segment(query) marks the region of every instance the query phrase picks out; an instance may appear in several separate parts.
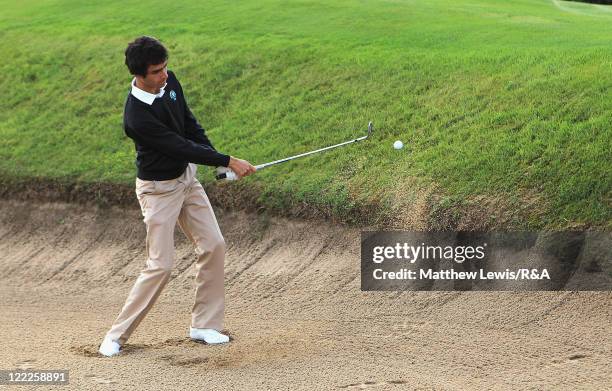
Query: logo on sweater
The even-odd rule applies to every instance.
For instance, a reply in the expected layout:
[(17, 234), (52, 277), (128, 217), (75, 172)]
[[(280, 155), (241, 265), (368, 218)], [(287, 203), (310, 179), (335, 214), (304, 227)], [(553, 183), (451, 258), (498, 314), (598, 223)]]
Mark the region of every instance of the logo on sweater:
[(174, 90), (171, 90), (170, 93), (170, 98), (174, 101), (176, 101), (176, 94)]

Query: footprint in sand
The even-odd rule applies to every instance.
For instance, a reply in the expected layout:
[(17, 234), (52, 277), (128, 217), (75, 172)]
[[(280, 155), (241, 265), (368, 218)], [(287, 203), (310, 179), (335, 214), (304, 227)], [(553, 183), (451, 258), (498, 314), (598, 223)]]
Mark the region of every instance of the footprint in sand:
[[(181, 337), (177, 338), (171, 338), (161, 342), (146, 344), (127, 344), (122, 347), (120, 356), (124, 356), (152, 349), (163, 349), (168, 347), (185, 346), (191, 346), (194, 342), (205, 344), (205, 342), (192, 340), (186, 337)], [(68, 350), (77, 355), (94, 358), (106, 358), (98, 352), (99, 344), (87, 344), (85, 345), (73, 346)], [(185, 361), (185, 363), (179, 363), (175, 365), (187, 366), (199, 364), (205, 362), (198, 357), (193, 363)], [(26, 365), (36, 360), (24, 360), (22, 365)], [(230, 342), (234, 338), (225, 330), (223, 332), (230, 337)], [(27, 369), (31, 367), (18, 368), (21, 369)]]
[(34, 359), (30, 359), (26, 360), (23, 360), (16, 363), (15, 366), (18, 369), (22, 370), (26, 370), (34, 368), (34, 362), (36, 362), (36, 360)]
[(210, 360), (206, 357), (189, 357), (178, 355), (167, 355), (165, 356), (161, 356), (160, 359), (168, 363), (172, 366), (191, 367), (206, 363)]
[(96, 344), (97, 345), (91, 344), (87, 344), (89, 345), (74, 346), (69, 349), (72, 353), (82, 356), (89, 357), (104, 357), (98, 353), (98, 348), (100, 347)]
[(567, 358), (569, 359), (567, 360), (571, 361), (580, 359), (587, 358), (588, 356), (584, 354), (575, 354)]
[(576, 353), (565, 358), (563, 358), (553, 359), (549, 365), (555, 366), (571, 364), (577, 360), (581, 360), (584, 359), (589, 358), (589, 356), (585, 354)]
[(85, 375), (85, 378), (88, 378), (95, 382), (99, 384), (112, 384), (116, 383), (115, 381), (94, 375)]
[(348, 384), (349, 385), (338, 386), (338, 388), (355, 389), (363, 389), (387, 385), (398, 385), (405, 384), (408, 382), (401, 380), (390, 380), (392, 381), (388, 381), (378, 382), (368, 381), (360, 383)]

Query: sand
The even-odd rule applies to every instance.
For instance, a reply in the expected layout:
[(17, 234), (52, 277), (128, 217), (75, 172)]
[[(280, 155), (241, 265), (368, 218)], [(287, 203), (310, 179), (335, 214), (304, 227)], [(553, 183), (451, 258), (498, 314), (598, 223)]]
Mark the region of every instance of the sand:
[(62, 387), (37, 387), (72, 390), (123, 389), (226, 389), (350, 389), (396, 390), (533, 389), (609, 389), (612, 383), (612, 293), (600, 292), (361, 292), (359, 272), (359, 230), (319, 221), (300, 221), (239, 212), (216, 211), (228, 246), (226, 265), (226, 330), (232, 337), (231, 343), (216, 347), (194, 342), (187, 338), (192, 300), (195, 252), (177, 227), (175, 273), (159, 301), (128, 342), (121, 357), (107, 358), (96, 355), (97, 346), (118, 312), (140, 269), (144, 266), (144, 227), (138, 207), (102, 208), (62, 203), (29, 203), (0, 200), (0, 290), (2, 315), (0, 369), (69, 369), (70, 385)]

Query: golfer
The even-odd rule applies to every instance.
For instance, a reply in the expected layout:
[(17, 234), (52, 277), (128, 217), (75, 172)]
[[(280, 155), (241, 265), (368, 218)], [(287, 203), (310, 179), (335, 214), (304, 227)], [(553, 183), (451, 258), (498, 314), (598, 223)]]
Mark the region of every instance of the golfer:
[(196, 177), (197, 164), (228, 167), (241, 177), (255, 173), (255, 168), (249, 162), (220, 153), (213, 146), (186, 103), (182, 87), (175, 75), (167, 69), (168, 51), (157, 39), (143, 36), (130, 43), (125, 52), (125, 63), (134, 78), (124, 108), (124, 131), (135, 142), (137, 171), (136, 192), (146, 227), (146, 267), (142, 270), (117, 318), (100, 345), (99, 352), (107, 357), (116, 355), (151, 308), (170, 278), (174, 260), (174, 231), (176, 222), (194, 245), (197, 253), (195, 287), (195, 301), (192, 310), (190, 337), (211, 344), (226, 343), (230, 338), (222, 333), (224, 315), (224, 269), (225, 243), (206, 193)]

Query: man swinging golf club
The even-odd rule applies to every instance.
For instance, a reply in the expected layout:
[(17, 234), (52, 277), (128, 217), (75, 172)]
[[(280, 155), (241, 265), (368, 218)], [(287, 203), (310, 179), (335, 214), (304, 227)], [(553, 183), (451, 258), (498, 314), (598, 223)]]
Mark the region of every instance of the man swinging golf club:
[(166, 48), (156, 39), (144, 36), (130, 43), (125, 52), (125, 63), (134, 77), (124, 110), (124, 131), (135, 142), (137, 171), (136, 192), (146, 227), (146, 266), (137, 279), (123, 307), (99, 348), (101, 355), (112, 356), (119, 354), (121, 348), (148, 312), (169, 280), (174, 262), (174, 229), (177, 222), (182, 230), (195, 246), (198, 257), (196, 262), (195, 299), (192, 311), (190, 338), (213, 344), (229, 342), (229, 337), (221, 333), (224, 316), (224, 269), (225, 243), (207, 195), (196, 177), (196, 164), (226, 167), (240, 177), (255, 173), (255, 168), (249, 162), (220, 153), (215, 149), (186, 103), (181, 85), (174, 74), (167, 70), (168, 54)]

